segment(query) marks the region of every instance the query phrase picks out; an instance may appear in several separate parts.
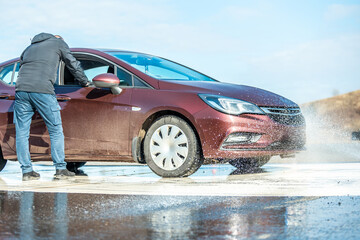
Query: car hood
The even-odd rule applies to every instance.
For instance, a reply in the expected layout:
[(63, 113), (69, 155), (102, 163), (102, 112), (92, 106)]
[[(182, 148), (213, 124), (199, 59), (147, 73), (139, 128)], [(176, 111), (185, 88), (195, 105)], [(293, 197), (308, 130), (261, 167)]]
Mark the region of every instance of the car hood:
[(298, 105), (292, 101), (286, 98), (271, 92), (261, 89), (254, 87), (242, 85), (238, 85), (229, 83), (200, 81), (159, 81), (159, 88), (162, 90), (167, 90), (186, 91), (199, 93), (212, 94), (235, 98), (249, 102), (253, 103), (259, 106), (276, 107), (298, 107)]

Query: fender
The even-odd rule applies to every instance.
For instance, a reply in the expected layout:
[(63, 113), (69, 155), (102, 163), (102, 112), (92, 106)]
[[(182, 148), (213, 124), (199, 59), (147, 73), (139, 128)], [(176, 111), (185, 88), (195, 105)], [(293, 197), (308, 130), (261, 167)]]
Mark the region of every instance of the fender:
[(133, 129), (132, 136), (131, 148), (131, 152), (133, 160), (138, 163), (142, 164), (146, 164), (141, 148), (142, 142), (145, 136), (148, 127), (151, 127), (152, 122), (156, 119), (151, 117), (158, 115), (158, 116), (167, 115), (175, 115), (183, 119), (188, 122), (195, 132), (195, 133), (200, 143), (201, 142), (203, 132), (197, 127), (196, 122), (193, 117), (189, 112), (185, 111), (181, 108), (171, 107), (173, 108), (165, 108), (167, 109), (159, 108), (155, 108), (148, 112), (147, 113), (144, 118), (141, 118), (142, 124), (137, 124), (138, 128)]
[(145, 114), (139, 121), (140, 124), (136, 124), (136, 128), (132, 130), (132, 134), (131, 138), (138, 137), (142, 129), (143, 124), (152, 116), (156, 115), (157, 113), (166, 112), (174, 112), (179, 114), (193, 125), (195, 129), (194, 129), (197, 133), (200, 139), (201, 142), (203, 138), (203, 133), (201, 129), (199, 127), (192, 114), (179, 107), (168, 107), (166, 108), (158, 107), (152, 109)]

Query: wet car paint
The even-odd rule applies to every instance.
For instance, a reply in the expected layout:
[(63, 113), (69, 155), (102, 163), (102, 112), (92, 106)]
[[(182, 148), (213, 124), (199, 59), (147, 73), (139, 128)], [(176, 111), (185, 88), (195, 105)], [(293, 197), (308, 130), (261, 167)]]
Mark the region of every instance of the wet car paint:
[[(305, 142), (305, 125), (294, 126), (276, 123), (266, 115), (261, 116), (248, 114), (243, 116), (233, 116), (221, 113), (211, 108), (196, 95), (200, 93), (209, 93), (225, 95), (252, 101), (260, 106), (297, 107), (295, 103), (276, 94), (261, 89), (245, 86), (215, 82), (197, 82), (161, 81), (151, 77), (105, 52), (92, 49), (85, 49), (77, 48), (71, 50), (76, 54), (92, 54), (106, 59), (122, 67), (147, 83), (150, 88), (123, 88), (123, 92), (117, 96), (112, 95), (108, 89), (85, 88), (70, 86), (55, 86), (55, 90), (61, 106), (65, 141), (66, 161), (87, 161), (98, 160), (133, 161), (132, 140), (138, 137), (143, 138), (143, 132), (153, 120), (163, 114), (171, 114), (183, 117), (195, 129), (202, 146), (202, 153), (204, 158), (211, 159), (227, 160), (232, 158), (276, 155), (294, 153), (302, 149)], [(14, 87), (0, 83), (1, 91), (11, 96), (6, 99), (0, 99), (0, 143), (6, 159), (16, 159), (15, 148), (15, 132), (12, 120)], [(34, 160), (50, 160), (50, 140), (43, 121), (37, 113), (33, 119), (30, 138), (30, 151)], [(221, 148), (226, 136), (234, 131), (249, 132), (256, 132), (264, 135), (259, 143), (250, 146), (241, 144), (225, 151)], [(286, 142), (290, 139), (296, 144), (297, 148), (289, 148), (285, 146), (279, 149), (265, 148), (273, 142)]]

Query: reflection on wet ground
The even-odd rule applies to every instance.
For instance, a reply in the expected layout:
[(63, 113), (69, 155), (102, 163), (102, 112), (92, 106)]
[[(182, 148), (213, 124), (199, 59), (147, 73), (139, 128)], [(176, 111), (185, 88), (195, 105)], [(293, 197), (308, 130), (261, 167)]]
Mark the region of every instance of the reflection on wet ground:
[(60, 239), (197, 239), (257, 238), (262, 239), (280, 239), (285, 238), (296, 239), (300, 238), (305, 239), (356, 239), (360, 233), (360, 197), (222, 197), (200, 196), (169, 196), (113, 195), (58, 193), (10, 192), (0, 192), (0, 238), (43, 239), (55, 238)]

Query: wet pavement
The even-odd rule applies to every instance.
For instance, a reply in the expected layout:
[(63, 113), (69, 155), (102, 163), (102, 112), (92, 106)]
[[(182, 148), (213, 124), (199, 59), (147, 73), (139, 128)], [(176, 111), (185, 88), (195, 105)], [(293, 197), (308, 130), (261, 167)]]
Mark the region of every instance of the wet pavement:
[(188, 178), (166, 179), (161, 178), (152, 173), (147, 166), (116, 164), (108, 164), (102, 167), (98, 162), (83, 166), (84, 176), (77, 176), (71, 180), (53, 180), (54, 169), (51, 164), (35, 163), (35, 169), (41, 173), (41, 180), (22, 182), (18, 162), (10, 162), (0, 175), (0, 239), (186, 239), (310, 239), (358, 239), (360, 232), (360, 163), (270, 163), (253, 173), (244, 173), (227, 164), (217, 165), (205, 165), (195, 174)]
[(101, 163), (95, 163), (83, 166), (84, 174), (69, 180), (53, 180), (54, 168), (50, 163), (43, 164), (37, 163), (33, 168), (41, 174), (40, 180), (23, 182), (18, 162), (9, 162), (6, 167), (0, 175), (0, 190), (11, 191), (54, 192), (83, 193), (122, 194), (139, 195), (167, 195), (190, 196), (349, 196), (360, 196), (360, 163), (295, 163), (291, 164), (277, 163), (269, 163), (254, 172), (249, 173), (238, 170), (228, 164), (205, 165), (189, 178), (161, 178), (154, 174), (147, 166), (119, 164), (105, 165)]
[(221, 197), (199, 196), (157, 196), (56, 193), (10, 192), (0, 192), (0, 199), (0, 239), (7, 239), (116, 239), (239, 239), (243, 238), (272, 239), (357, 239), (360, 233), (359, 223), (360, 219), (360, 197)]
[[(310, 146), (310, 150), (299, 155), (294, 159), (283, 159), (275, 158), (260, 169), (250, 172), (240, 171), (228, 164), (204, 165), (194, 174), (187, 178), (161, 178), (151, 172), (147, 166), (132, 164), (110, 163), (89, 163), (83, 167), (83, 173), (70, 180), (53, 180), (54, 169), (51, 163), (35, 163), (34, 167), (41, 175), (41, 180), (22, 182), (20, 169), (17, 162), (9, 162), (0, 175), (0, 239), (358, 239), (360, 234), (360, 143), (352, 143), (341, 146), (315, 147), (318, 151), (313, 151), (314, 146)], [(316, 156), (317, 161), (308, 161)]]

